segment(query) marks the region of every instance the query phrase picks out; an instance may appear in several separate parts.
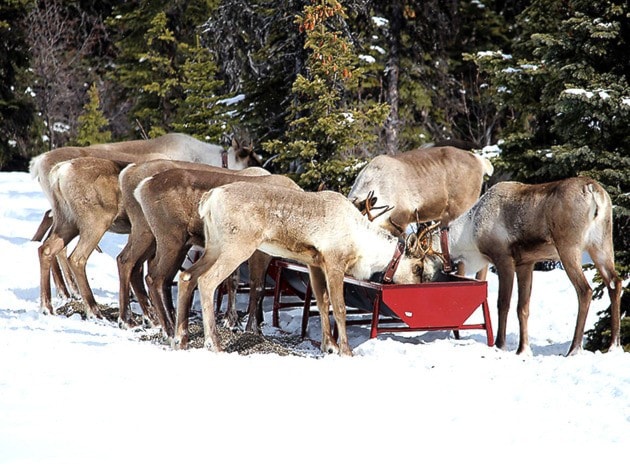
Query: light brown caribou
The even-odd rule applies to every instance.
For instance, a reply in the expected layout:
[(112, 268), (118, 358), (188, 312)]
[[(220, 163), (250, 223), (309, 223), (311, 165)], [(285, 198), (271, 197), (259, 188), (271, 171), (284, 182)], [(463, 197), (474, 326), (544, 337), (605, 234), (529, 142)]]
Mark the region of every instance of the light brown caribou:
[[(136, 140), (94, 145), (86, 147), (65, 147), (52, 150), (35, 157), (30, 161), (30, 173), (39, 183), (44, 193), (52, 205), (53, 198), (50, 177), (53, 167), (58, 163), (79, 157), (90, 157), (114, 160), (120, 163), (133, 163), (156, 159), (166, 159), (195, 162), (238, 170), (251, 166), (260, 165), (261, 160), (250, 145), (246, 145), (236, 139), (232, 139), (232, 147), (225, 152), (221, 146), (200, 141), (191, 136), (179, 133), (170, 133), (157, 138), (146, 140)], [(70, 297), (70, 292), (65, 285), (62, 273), (55, 259), (51, 266), (57, 289), (62, 297)], [(33, 239), (40, 242), (51, 227), (53, 218), (52, 211), (47, 211)], [(65, 259), (65, 251), (57, 253), (69, 283), (73, 284), (73, 280)], [(75, 293), (79, 289), (75, 287)]]
[[(121, 193), (121, 205), (124, 210), (130, 226), (129, 236), (125, 246), (117, 258), (120, 285), (119, 294), (119, 324), (127, 329), (135, 326), (135, 322), (130, 315), (130, 286), (145, 288), (142, 282), (143, 272), (143, 265), (155, 252), (155, 240), (141, 207), (134, 195), (135, 188), (144, 179), (169, 169), (183, 167), (194, 170), (233, 173), (246, 173), (250, 175), (269, 175), (269, 172), (260, 167), (252, 167), (239, 171), (235, 171), (204, 164), (161, 159), (132, 164), (121, 170), (118, 180)], [(158, 317), (150, 301), (136, 294), (146, 321), (151, 324), (158, 323)], [(230, 292), (230, 303), (233, 299)]]
[[(175, 320), (171, 292), (171, 284), (191, 245), (204, 246), (203, 224), (197, 210), (201, 195), (213, 187), (236, 181), (249, 182), (259, 182), (299, 189), (296, 183), (287, 177), (279, 175), (272, 175), (260, 168), (251, 168), (237, 172), (233, 172), (211, 169), (207, 166), (203, 169), (185, 164), (177, 165), (171, 161), (159, 162), (155, 161), (128, 167), (120, 176), (120, 185), (128, 216), (131, 222), (131, 231), (128, 243), (118, 257), (119, 272), (121, 281), (120, 294), (121, 320), (126, 324), (130, 321), (127, 315), (129, 275), (149, 257), (146, 280), (152, 304), (165, 334), (173, 337)], [(252, 316), (258, 307), (256, 297), (261, 298), (266, 270), (271, 257), (258, 255), (250, 263), (250, 288), (254, 298), (250, 300), (250, 316), (247, 326), (248, 330), (257, 330), (256, 318)], [(177, 318), (188, 320), (188, 312), (192, 299), (193, 286), (188, 294), (180, 290), (178, 308), (186, 314)], [(229, 325), (236, 325), (237, 315), (234, 302), (235, 287), (230, 287), (228, 314)]]
[[(89, 316), (103, 317), (89, 285), (85, 271), (88, 257), (96, 247), (105, 232), (128, 233), (129, 225), (120, 203), (120, 191), (118, 185), (118, 174), (125, 164), (111, 160), (86, 157), (82, 157), (58, 163), (54, 166), (47, 178), (53, 214), (52, 227), (38, 250), (40, 265), (40, 302), (43, 313), (55, 313), (52, 306), (50, 280), (51, 268), (56, 258), (76, 236), (80, 237), (68, 260), (71, 274), (76, 281), (80, 295), (86, 305)], [(133, 287), (142, 305), (146, 300), (146, 294), (141, 287)]]
[[(439, 221), (444, 226), (470, 208), (479, 197), (485, 175), (492, 175), (493, 167), (489, 160), (473, 153), (449, 146), (442, 147), (420, 148), (392, 156), (388, 155), (375, 156), (359, 173), (348, 195), (357, 207), (380, 226), (396, 236), (402, 235), (410, 224), (418, 222)], [(377, 214), (372, 214), (377, 200), (382, 211)]]
[(499, 323), (495, 346), (505, 349), (507, 320), (515, 272), (518, 284), (518, 298), (517, 311), (520, 327), (519, 354), (531, 352), (527, 332), (534, 263), (546, 260), (560, 260), (577, 293), (579, 307), (575, 331), (568, 353), (574, 354), (581, 350), (585, 324), (592, 295), (592, 290), (582, 270), (582, 255), (585, 250), (593, 261), (607, 288), (611, 303), (611, 348), (620, 347), (620, 302), (622, 282), (615, 270), (612, 234), (612, 214), (610, 197), (600, 184), (589, 178), (578, 177), (543, 184), (529, 185), (512, 181), (501, 182), (490, 188), (469, 211), (451, 222), (448, 232), (448, 249), (453, 262), (463, 261), (467, 271), (473, 272), (489, 263), (496, 267), (499, 281), (498, 308)]
[[(50, 273), (56, 257), (64, 252), (69, 242), (78, 237), (78, 242), (68, 261), (69, 273), (76, 281), (78, 293), (87, 307), (87, 316), (103, 317), (90, 288), (85, 271), (87, 260), (106, 231), (117, 233), (129, 233), (130, 225), (122, 199), (118, 179), (120, 171), (130, 163), (127, 159), (122, 161), (115, 159), (122, 156), (118, 153), (110, 152), (108, 159), (89, 157), (82, 157), (60, 162), (53, 166), (46, 180), (48, 184), (54, 219), (49, 233), (38, 250), (40, 262), (40, 301), (43, 312), (54, 313), (51, 298)], [(131, 284), (143, 312), (154, 325), (157, 321), (153, 316), (142, 278), (142, 268), (138, 267), (131, 278)], [(189, 163), (182, 161), (171, 161), (183, 165), (196, 166), (200, 169), (213, 169), (219, 172), (229, 172), (218, 167), (197, 163)], [(136, 155), (137, 160), (146, 155)]]
[(328, 316), (322, 316), (321, 350), (325, 353), (352, 354), (346, 334), (346, 310), (343, 292), (344, 274), (367, 280), (374, 274), (389, 268), (397, 268), (393, 275), (393, 283), (419, 283), (422, 279), (422, 260), (414, 253), (416, 234), (409, 235), (405, 249), (405, 240), (400, 240), (365, 218), (347, 198), (337, 192), (327, 191), (311, 193), (255, 183), (237, 182), (213, 189), (202, 196), (199, 212), (203, 219), (206, 239), (204, 254), (193, 267), (180, 273), (179, 280), (180, 286), (197, 279), (201, 297), (205, 342), (207, 348), (221, 351), (216, 325), (213, 303), (214, 290), (231, 272), (258, 250), (273, 256), (292, 259), (308, 266), (312, 286), (320, 313), (327, 315), (331, 304), (339, 335), (338, 344), (333, 337)]

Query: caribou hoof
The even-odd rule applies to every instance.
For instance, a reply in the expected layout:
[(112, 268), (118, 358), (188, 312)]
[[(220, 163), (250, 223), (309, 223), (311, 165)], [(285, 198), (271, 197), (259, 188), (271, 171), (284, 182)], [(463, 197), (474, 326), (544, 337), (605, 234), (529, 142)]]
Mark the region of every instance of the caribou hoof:
[(580, 354), (582, 353), (582, 347), (580, 346), (576, 346), (578, 347), (573, 347), (567, 352), (566, 357), (579, 355)]
[(341, 349), (340, 354), (341, 356), (345, 356), (352, 357), (353, 355), (353, 353), (351, 349), (347, 348), (342, 350)]
[(327, 355), (338, 354), (339, 354), (339, 347), (334, 343), (323, 343), (321, 347), (322, 352)]
[(150, 319), (149, 317), (144, 316), (142, 319), (142, 324), (143, 328), (148, 329), (160, 328), (161, 326), (159, 322), (160, 321)]
[(210, 339), (206, 339), (204, 342), (204, 349), (214, 352), (222, 352), (221, 348), (220, 343), (213, 343)]
[(88, 310), (85, 315), (85, 318), (88, 320), (95, 320), (93, 319), (101, 320), (104, 318), (100, 311), (97, 310), (97, 311)]
[(174, 337), (176, 338), (171, 339), (171, 348), (174, 350), (186, 350), (188, 347), (188, 342), (187, 338), (180, 338)]
[(137, 325), (132, 320), (126, 321), (120, 318), (118, 318), (118, 327), (121, 329), (125, 330), (129, 330), (135, 328)]
[(53, 309), (48, 307), (41, 307), (40, 312), (43, 314), (41, 315), (49, 316), (56, 315)]

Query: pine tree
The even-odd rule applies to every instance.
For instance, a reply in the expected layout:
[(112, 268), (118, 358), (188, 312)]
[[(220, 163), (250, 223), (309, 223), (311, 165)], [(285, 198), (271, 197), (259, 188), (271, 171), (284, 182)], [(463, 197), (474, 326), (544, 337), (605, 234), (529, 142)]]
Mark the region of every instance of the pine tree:
[(79, 116), (78, 121), (79, 126), (78, 133), (76, 140), (76, 144), (80, 146), (88, 146), (93, 144), (104, 143), (111, 141), (111, 132), (107, 128), (109, 123), (108, 119), (104, 116), (100, 106), (100, 102), (98, 90), (96, 84), (92, 84), (88, 92), (88, 101), (84, 106), (84, 112)]
[(273, 153), (277, 153), (276, 162), (284, 165), (287, 170), (289, 165), (296, 166), (298, 183), (306, 189), (316, 189), (323, 185), (332, 189), (347, 192), (362, 162), (354, 156), (356, 149), (368, 145), (375, 137), (374, 129), (383, 123), (388, 110), (386, 106), (375, 104), (352, 104), (349, 99), (352, 90), (356, 89), (358, 81), (362, 73), (360, 68), (356, 66), (357, 59), (348, 40), (342, 33), (346, 14), (342, 5), (336, 0), (317, 0), (306, 6), (296, 20), (299, 30), (305, 34), (304, 46), (309, 52), (306, 64), (306, 75), (298, 74), (293, 86), (294, 102), (290, 109), (289, 127), (282, 140), (269, 141), (263, 144), (264, 148)]
[(131, 110), (131, 116), (151, 138), (166, 133), (173, 113), (172, 100), (181, 97), (176, 59), (178, 45), (172, 30), (168, 27), (166, 14), (161, 10), (151, 18), (149, 26), (142, 39), (144, 47), (134, 54), (135, 58), (134, 62), (121, 67), (116, 71), (120, 82), (127, 89), (136, 91), (135, 102)]

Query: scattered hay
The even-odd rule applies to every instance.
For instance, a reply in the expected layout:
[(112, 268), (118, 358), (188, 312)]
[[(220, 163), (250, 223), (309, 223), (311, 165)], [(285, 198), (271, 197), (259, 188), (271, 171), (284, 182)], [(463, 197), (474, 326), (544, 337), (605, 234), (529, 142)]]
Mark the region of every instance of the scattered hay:
[[(217, 324), (221, 345), (226, 353), (237, 353), (242, 355), (263, 354), (276, 354), (282, 356), (305, 356), (305, 352), (297, 347), (302, 341), (301, 337), (292, 335), (267, 336), (250, 332), (245, 332), (240, 329), (232, 329), (224, 326), (220, 318)], [(204, 344), (203, 324), (200, 318), (192, 318), (189, 323), (189, 349), (202, 349)], [(141, 339), (170, 347), (170, 341), (165, 339), (160, 333), (141, 337)]]
[[(273, 336), (266, 336), (244, 331), (240, 329), (231, 329), (224, 326), (223, 319), (219, 317), (217, 324), (222, 347), (227, 353), (238, 353), (242, 355), (261, 354), (276, 354), (282, 356), (305, 356), (305, 352), (297, 347), (302, 341), (301, 337), (290, 334)], [(189, 348), (203, 348), (204, 338), (202, 322), (200, 316), (192, 316), (189, 323)], [(56, 309), (56, 314), (69, 317), (79, 314), (85, 321), (87, 317), (86, 305), (80, 300), (71, 300)], [(158, 344), (170, 348), (170, 340), (165, 339), (159, 331), (140, 335), (139, 340)], [(116, 324), (118, 321), (119, 311), (117, 307), (98, 304), (104, 319)], [(142, 330), (142, 316), (132, 312), (132, 316), (139, 326), (139, 330)]]
[[(59, 315), (70, 317), (77, 314), (81, 316), (82, 319), (87, 319), (87, 310), (85, 305), (82, 301), (73, 299), (60, 306), (55, 309), (55, 312)], [(117, 322), (119, 314), (120, 313), (117, 307), (99, 304), (97, 305), (105, 319), (111, 322)], [(137, 314), (133, 314), (134, 317), (141, 317)]]

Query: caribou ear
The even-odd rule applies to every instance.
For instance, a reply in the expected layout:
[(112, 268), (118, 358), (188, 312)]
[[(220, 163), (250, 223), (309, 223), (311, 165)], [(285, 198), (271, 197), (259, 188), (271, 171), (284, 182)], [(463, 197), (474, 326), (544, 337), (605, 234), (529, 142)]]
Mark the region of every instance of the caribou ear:
[(239, 142), (233, 136), (232, 141), (232, 147), (235, 151), (236, 150), (241, 147), (240, 146)]
[(406, 241), (406, 245), (407, 253), (410, 255), (417, 255), (417, 251), (418, 241), (417, 235), (414, 233), (412, 233), (407, 236)]

